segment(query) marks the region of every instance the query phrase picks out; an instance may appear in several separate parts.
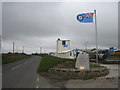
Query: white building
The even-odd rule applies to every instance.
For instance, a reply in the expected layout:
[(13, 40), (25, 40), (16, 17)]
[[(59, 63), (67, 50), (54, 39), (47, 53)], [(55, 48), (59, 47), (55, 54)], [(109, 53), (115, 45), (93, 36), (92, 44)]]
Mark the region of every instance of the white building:
[(64, 51), (70, 50), (70, 40), (62, 40), (58, 39), (57, 42), (57, 53), (62, 53)]
[[(57, 50), (55, 51), (58, 51), (54, 54), (52, 55), (54, 56), (62, 58), (75, 59), (76, 58), (76, 49), (70, 49), (70, 40), (62, 40), (58, 39), (57, 42)], [(82, 51), (78, 49), (77, 50), (79, 53), (82, 53)]]

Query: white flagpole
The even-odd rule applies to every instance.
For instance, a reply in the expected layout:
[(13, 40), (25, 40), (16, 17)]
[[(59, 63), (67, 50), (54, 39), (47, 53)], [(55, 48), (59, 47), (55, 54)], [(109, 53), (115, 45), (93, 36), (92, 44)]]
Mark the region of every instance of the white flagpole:
[(96, 42), (96, 62), (98, 65), (98, 43), (97, 30), (97, 25), (96, 14), (96, 10), (94, 10), (95, 16), (95, 30)]

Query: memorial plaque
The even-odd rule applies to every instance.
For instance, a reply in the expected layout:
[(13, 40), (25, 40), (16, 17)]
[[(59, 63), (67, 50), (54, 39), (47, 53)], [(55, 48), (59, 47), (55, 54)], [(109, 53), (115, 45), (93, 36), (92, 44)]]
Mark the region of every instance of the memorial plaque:
[(89, 65), (89, 55), (87, 54), (78, 54), (78, 56), (76, 62), (75, 68), (77, 68), (81, 70), (88, 70), (90, 68)]

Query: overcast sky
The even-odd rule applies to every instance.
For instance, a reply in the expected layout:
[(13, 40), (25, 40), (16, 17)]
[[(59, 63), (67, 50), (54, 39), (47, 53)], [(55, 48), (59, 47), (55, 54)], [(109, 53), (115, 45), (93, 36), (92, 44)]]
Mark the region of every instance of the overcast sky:
[(4, 2), (2, 6), (2, 42), (3, 40), (2, 47), (2, 52), (12, 52), (12, 43), (15, 42), (15, 49), (16, 51), (18, 46), (19, 53), (21, 51), (23, 46), (25, 47), (25, 51), (26, 53), (39, 52), (39, 48), (42, 47), (42, 52), (47, 52), (56, 51), (56, 41), (58, 38), (71, 40), (71, 48), (77, 48), (84, 49), (85, 47), (85, 42), (87, 42), (87, 48), (95, 48), (95, 27), (94, 23), (90, 24), (81, 24), (76, 18), (77, 14), (79, 14), (83, 12), (93, 12), (96, 8), (97, 12), (97, 20), (98, 40), (98, 44), (99, 48), (103, 48), (116, 47), (118, 46), (118, 3), (116, 2), (65, 2), (37, 2), (39, 3), (31, 2)]

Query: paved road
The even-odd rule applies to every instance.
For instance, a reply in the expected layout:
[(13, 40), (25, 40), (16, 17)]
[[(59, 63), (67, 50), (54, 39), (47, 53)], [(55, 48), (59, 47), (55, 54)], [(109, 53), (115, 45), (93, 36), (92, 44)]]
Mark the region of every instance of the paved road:
[(30, 58), (26, 59), (16, 62), (4, 65), (3, 65), (2, 69), (3, 73), (3, 82), (2, 84), (3, 88), (34, 88), (45, 87), (49, 87), (49, 83), (46, 82), (48, 81), (44, 78), (38, 75), (37, 75), (36, 71), (38, 66), (40, 62), (40, 58), (42, 57), (37, 56), (33, 56)]
[(118, 77), (118, 69), (119, 67), (118, 66), (120, 65), (116, 64), (101, 64), (99, 65), (104, 66), (108, 68), (109, 70), (109, 74), (104, 77)]
[(105, 66), (111, 70), (109, 70), (110, 72), (107, 76), (103, 77), (99, 77), (95, 79), (84, 80), (76, 79), (78, 80), (71, 79), (66, 81), (64, 80), (53, 80), (55, 79), (50, 80), (51, 84), (53, 87), (68, 88), (118, 88), (118, 65), (116, 64), (102, 64), (100, 65)]
[(97, 78), (97, 79), (83, 80), (69, 80), (65, 86), (67, 88), (118, 88), (118, 79), (117, 78), (111, 79), (113, 78), (108, 79), (104, 78), (103, 79)]
[(85, 80), (68, 80), (67, 85), (66, 83), (65, 87), (70, 88), (118, 88), (118, 64), (101, 64), (101, 66), (104, 66), (108, 68), (109, 70), (109, 74), (104, 77), (100, 77), (95, 79)]
[[(4, 65), (3, 66), (3, 88), (117, 88), (118, 86), (118, 78), (116, 78), (118, 75), (118, 65), (114, 64), (116, 65), (111, 65), (103, 64), (103, 65), (108, 67), (109, 69), (110, 67), (110, 74), (105, 77), (101, 78), (86, 80), (70, 80), (66, 81), (64, 80), (48, 79), (38, 75), (36, 72), (38, 66), (40, 62), (41, 57), (37, 56), (33, 56), (33, 57), (20, 61)], [(108, 76), (116, 77), (114, 78), (107, 79), (106, 77), (110, 77)]]

